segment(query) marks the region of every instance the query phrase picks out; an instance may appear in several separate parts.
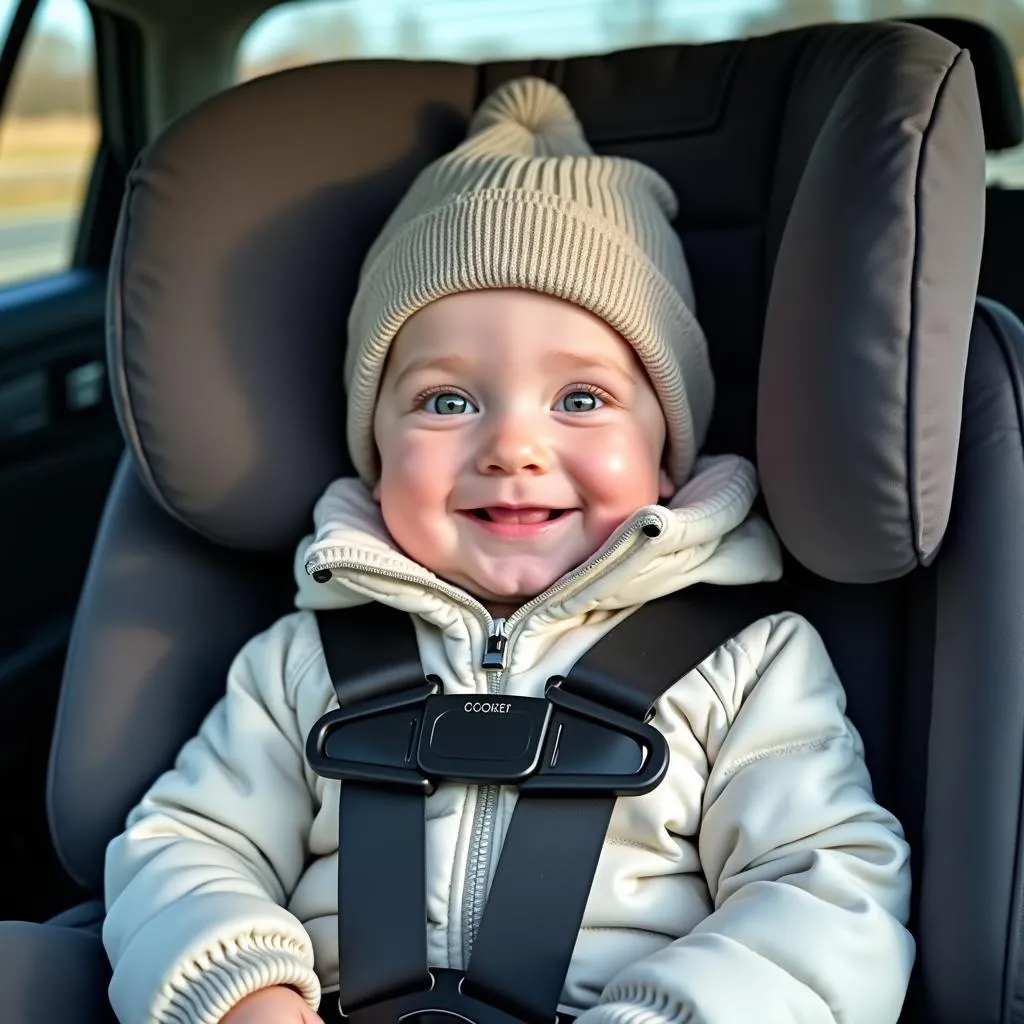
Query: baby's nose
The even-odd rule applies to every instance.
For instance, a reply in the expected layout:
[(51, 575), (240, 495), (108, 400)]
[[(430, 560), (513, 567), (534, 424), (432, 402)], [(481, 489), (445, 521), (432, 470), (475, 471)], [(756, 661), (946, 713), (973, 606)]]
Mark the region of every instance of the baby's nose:
[(487, 434), (479, 450), (477, 463), (479, 472), (490, 474), (498, 473), (545, 472), (550, 468), (550, 451), (542, 432), (532, 418), (527, 416), (510, 414), (501, 417)]

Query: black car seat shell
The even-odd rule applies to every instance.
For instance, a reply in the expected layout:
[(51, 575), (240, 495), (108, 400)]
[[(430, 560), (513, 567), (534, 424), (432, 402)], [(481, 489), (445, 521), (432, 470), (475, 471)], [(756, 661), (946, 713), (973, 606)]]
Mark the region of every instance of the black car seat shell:
[[(597, 151), (637, 157), (665, 174), (681, 200), (678, 218), (717, 379), (718, 399), (707, 448), (757, 458), (769, 515), (788, 551), (783, 597), (821, 630), (849, 694), (849, 712), (863, 735), (877, 796), (901, 817), (914, 850), (914, 930), (920, 942), (918, 973), (904, 1019), (949, 1022), (1009, 1020), (1019, 983), (1021, 771), (1024, 764), (1024, 545), (1015, 510), (1024, 496), (1020, 323), (1001, 306), (975, 305), (983, 226), (985, 145), (973, 69), (968, 54), (919, 26), (880, 24), (812, 28), (739, 43), (655, 48), (591, 58), (468, 66), (382, 62), (321, 65), (259, 79), (215, 98), (176, 122), (139, 158), (129, 177), (112, 270), (109, 307), (109, 368), (128, 451), (112, 489), (75, 625), (52, 752), (49, 799), (54, 838), (70, 875), (94, 895), (101, 892), (104, 848), (134, 804), (222, 693), (227, 665), (244, 641), (290, 607), (292, 555), (322, 486), (347, 470), (341, 376), (345, 320), (363, 253), (417, 170), (459, 142), (475, 104), (499, 82), (529, 71), (552, 79), (567, 93)], [(46, 949), (45, 926), (0, 926), (0, 941)], [(18, 976), (0, 967), (0, 999), (30, 998)]]

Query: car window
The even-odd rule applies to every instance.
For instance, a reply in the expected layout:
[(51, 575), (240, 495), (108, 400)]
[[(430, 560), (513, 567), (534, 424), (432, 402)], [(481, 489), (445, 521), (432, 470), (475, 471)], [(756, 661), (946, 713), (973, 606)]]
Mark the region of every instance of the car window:
[[(246, 32), (238, 49), (236, 73), (238, 81), (313, 62), (358, 58), (438, 59), (470, 62), (535, 57), (567, 57), (660, 43), (713, 41), (762, 34), (823, 21), (846, 21), (944, 14), (984, 19), (999, 31), (1017, 57), (1018, 79), (1024, 79), (1024, 4), (1013, 0), (820, 0), (600, 0), (431, 0), (426, 4), (404, 0), (290, 0), (265, 12)], [(1024, 148), (990, 156), (988, 166), (990, 183), (1024, 188)]]
[[(0, 287), (68, 269), (71, 264), (82, 207), (99, 142), (94, 36), (91, 19), (84, 0), (43, 0), (37, 8), (19, 54), (0, 116)], [(0, 0), (0, 24), (6, 34), (15, 5), (13, 0)]]

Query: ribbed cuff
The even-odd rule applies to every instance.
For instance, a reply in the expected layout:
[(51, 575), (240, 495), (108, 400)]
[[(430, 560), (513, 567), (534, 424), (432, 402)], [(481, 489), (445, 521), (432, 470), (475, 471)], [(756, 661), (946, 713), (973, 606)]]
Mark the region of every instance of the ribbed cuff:
[(168, 986), (166, 1003), (155, 1016), (163, 1024), (217, 1024), (231, 1008), (253, 992), (275, 986), (288, 986), (296, 989), (312, 1010), (316, 1010), (320, 997), (320, 985), (315, 973), (305, 960), (298, 944), (282, 935), (251, 935), (239, 936), (232, 942), (219, 943), (204, 955), (180, 967)]
[(640, 998), (636, 1000), (624, 999), (611, 1001), (599, 1004), (586, 1011), (577, 1018), (576, 1024), (689, 1024), (696, 1019), (689, 1007), (665, 1000), (650, 1001)]

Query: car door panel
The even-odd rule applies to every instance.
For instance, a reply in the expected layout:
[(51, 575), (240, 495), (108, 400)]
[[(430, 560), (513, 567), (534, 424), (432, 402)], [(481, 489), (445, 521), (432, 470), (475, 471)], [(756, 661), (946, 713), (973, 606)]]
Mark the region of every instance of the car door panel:
[(63, 879), (49, 840), (45, 812), (45, 779), (52, 727), (71, 622), (103, 505), (123, 445), (111, 404), (104, 359), (105, 274), (80, 270), (0, 292), (0, 594), (0, 721), (11, 724), (0, 758), (0, 796), (10, 825), (0, 843), (0, 877), (13, 881), (0, 888), (0, 917), (39, 919), (66, 907), (72, 887)]

